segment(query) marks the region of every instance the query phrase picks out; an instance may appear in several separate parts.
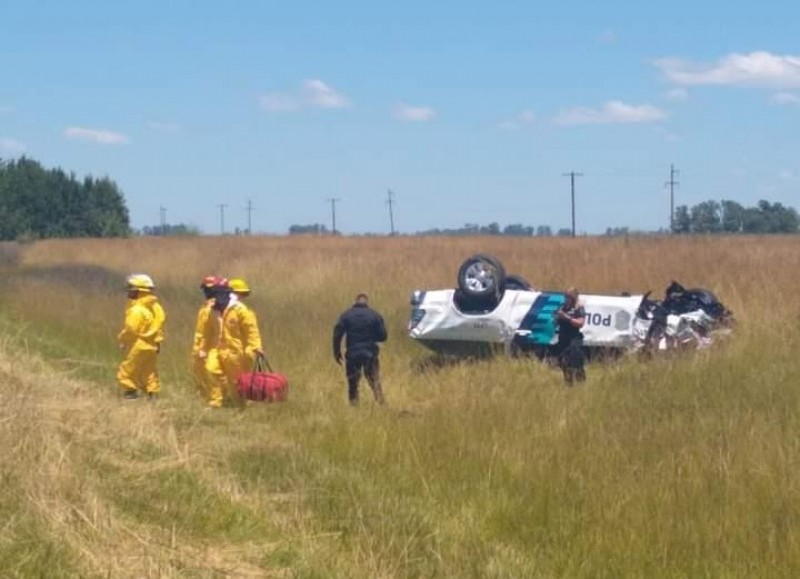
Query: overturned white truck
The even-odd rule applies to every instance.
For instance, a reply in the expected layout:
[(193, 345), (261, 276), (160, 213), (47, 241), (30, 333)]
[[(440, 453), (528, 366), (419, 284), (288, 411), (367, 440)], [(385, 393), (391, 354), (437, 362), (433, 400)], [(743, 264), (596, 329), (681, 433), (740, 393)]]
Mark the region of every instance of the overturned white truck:
[[(500, 349), (510, 353), (529, 353), (541, 358), (546, 357), (558, 338), (554, 314), (565, 301), (565, 292), (536, 290), (523, 278), (517, 275), (506, 275), (502, 264), (494, 257), (478, 253), (464, 261), (459, 269), (457, 289), (417, 290), (411, 296), (409, 336), (439, 354), (461, 356), (476, 356)], [(590, 358), (600, 353), (609, 354), (640, 350), (656, 351), (677, 348), (700, 348), (709, 344), (718, 331), (728, 331), (733, 319), (732, 313), (709, 291), (704, 289), (685, 289), (674, 280), (667, 289), (665, 298), (660, 301), (650, 299), (650, 294), (599, 295), (582, 293), (580, 299), (586, 311), (586, 322), (583, 328), (584, 346)]]

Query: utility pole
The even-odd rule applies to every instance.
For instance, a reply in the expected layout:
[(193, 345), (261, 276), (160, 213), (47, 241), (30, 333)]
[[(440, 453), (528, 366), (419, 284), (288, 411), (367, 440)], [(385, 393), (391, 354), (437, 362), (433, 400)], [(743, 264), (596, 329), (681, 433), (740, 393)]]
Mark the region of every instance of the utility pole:
[(252, 222), (251, 218), (254, 208), (252, 200), (248, 199), (246, 208), (247, 214), (247, 229), (246, 234), (249, 235), (252, 233)]
[(665, 186), (669, 186), (670, 192), (670, 233), (671, 235), (675, 233), (674, 218), (674, 191), (675, 187), (679, 185), (679, 182), (674, 179), (678, 173), (678, 172), (671, 163), (670, 168), (670, 179), (666, 182)]
[(393, 236), (395, 235), (394, 221), (393, 216), (393, 206), (395, 202), (394, 197), (394, 192), (390, 189), (388, 189), (387, 198), (387, 203), (389, 208), (390, 226), (390, 235)]
[(159, 209), (160, 215), (160, 229), (161, 229), (160, 233), (162, 236), (166, 234), (166, 207), (160, 205)]
[(342, 200), (338, 198), (328, 198), (327, 201), (331, 204), (332, 226), (332, 234), (337, 234), (336, 225), (336, 203)]
[(225, 204), (219, 204), (218, 207), (220, 211), (220, 219), (221, 235), (225, 235), (225, 224), (224, 217), (225, 209), (229, 205)]
[(575, 210), (575, 177), (582, 177), (584, 173), (579, 173), (572, 171), (573, 172), (564, 173), (563, 176), (569, 176), (571, 184), (571, 236), (574, 238), (576, 235)]

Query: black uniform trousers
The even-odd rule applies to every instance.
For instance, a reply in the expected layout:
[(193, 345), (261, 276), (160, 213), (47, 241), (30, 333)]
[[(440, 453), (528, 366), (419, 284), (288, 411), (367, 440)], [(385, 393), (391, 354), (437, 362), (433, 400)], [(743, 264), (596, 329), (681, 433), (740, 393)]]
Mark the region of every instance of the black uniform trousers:
[(583, 350), (583, 336), (579, 334), (578, 336), (573, 337), (567, 342), (558, 344), (558, 359), (563, 375), (565, 382), (569, 385), (575, 382), (582, 382), (586, 380), (585, 365), (585, 354)]
[(376, 400), (380, 404), (384, 404), (384, 399), (380, 379), (380, 367), (378, 354), (359, 354), (346, 357), (346, 369), (348, 385), (348, 393), (350, 404), (357, 404), (359, 397), (359, 384), (362, 372), (366, 378)]

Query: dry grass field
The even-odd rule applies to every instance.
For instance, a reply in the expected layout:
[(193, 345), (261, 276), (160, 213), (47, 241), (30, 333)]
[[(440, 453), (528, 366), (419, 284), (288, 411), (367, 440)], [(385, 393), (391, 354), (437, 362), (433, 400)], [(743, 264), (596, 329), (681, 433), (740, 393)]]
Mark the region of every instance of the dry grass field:
[[(800, 567), (800, 237), (511, 239), (493, 238), (211, 238), (56, 241), (0, 247), (4, 283), (0, 291), (0, 473), (0, 577), (197, 578), (313, 577), (326, 578), (462, 577), (491, 578), (548, 577), (798, 577)], [(591, 367), (584, 387), (565, 389), (556, 371), (530, 361), (503, 358), (421, 370), (428, 353), (405, 337), (409, 293), (416, 288), (452, 287), (461, 259), (477, 251), (498, 255), (510, 273), (521, 273), (538, 287), (603, 292), (662, 290), (671, 279), (714, 290), (740, 321), (734, 336), (707, 351), (644, 362), (631, 358)], [(209, 272), (247, 278), (271, 362), (292, 379), (288, 404), (207, 411), (195, 396), (187, 369), (194, 317), (201, 302), (198, 281)], [(122, 402), (113, 378), (119, 355), (113, 339), (122, 321), (124, 275), (144, 271), (154, 276), (168, 314), (167, 339), (160, 361), (165, 394), (158, 403)], [(359, 291), (367, 291), (391, 331), (382, 358), (388, 407), (377, 408), (366, 394), (359, 409), (349, 408), (341, 369), (332, 361), (330, 335), (335, 319)]]

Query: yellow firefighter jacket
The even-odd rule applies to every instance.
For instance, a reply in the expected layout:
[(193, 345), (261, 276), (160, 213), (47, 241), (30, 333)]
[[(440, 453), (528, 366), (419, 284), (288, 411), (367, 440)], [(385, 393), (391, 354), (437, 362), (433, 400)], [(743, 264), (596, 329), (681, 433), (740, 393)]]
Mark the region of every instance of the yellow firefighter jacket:
[(118, 341), (130, 349), (134, 347), (143, 350), (157, 350), (164, 337), (165, 312), (154, 295), (148, 294), (129, 301), (125, 313), (125, 319), (123, 328), (118, 336)]

